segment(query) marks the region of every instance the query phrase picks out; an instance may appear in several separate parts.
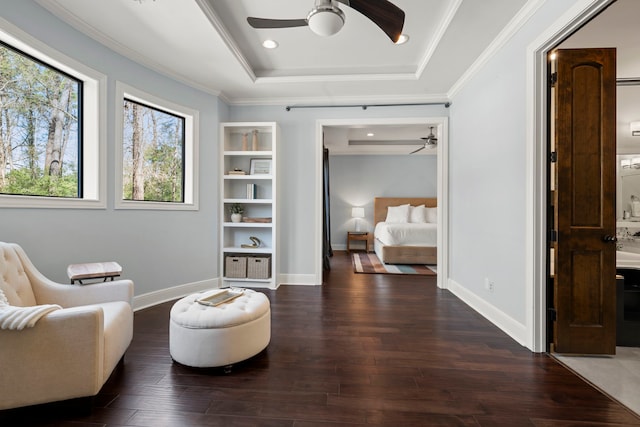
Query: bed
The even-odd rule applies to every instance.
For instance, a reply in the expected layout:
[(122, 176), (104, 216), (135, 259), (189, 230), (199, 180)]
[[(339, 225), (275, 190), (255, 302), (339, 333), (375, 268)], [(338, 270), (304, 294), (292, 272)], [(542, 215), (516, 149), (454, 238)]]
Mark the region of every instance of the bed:
[[(401, 230), (389, 230), (385, 221), (387, 217), (388, 208), (408, 204), (412, 206), (424, 205), (429, 208), (437, 207), (437, 198), (409, 198), (387, 197), (375, 197), (374, 202), (374, 251), (381, 261), (388, 264), (426, 264), (433, 265), (437, 264), (437, 227), (436, 223), (414, 224), (397, 224)], [(419, 234), (427, 237), (418, 237), (418, 228), (424, 228), (426, 234)]]

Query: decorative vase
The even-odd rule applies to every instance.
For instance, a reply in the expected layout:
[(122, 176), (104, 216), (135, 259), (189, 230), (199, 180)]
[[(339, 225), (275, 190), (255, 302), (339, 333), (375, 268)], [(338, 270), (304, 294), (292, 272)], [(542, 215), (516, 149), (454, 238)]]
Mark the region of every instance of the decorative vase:
[(258, 151), (258, 130), (253, 130), (252, 135), (252, 150), (254, 151)]
[(247, 151), (248, 149), (248, 133), (244, 133), (242, 136), (242, 149), (243, 151)]
[(238, 213), (234, 213), (232, 214), (231, 215), (231, 220), (233, 223), (237, 223), (241, 222), (242, 218), (242, 214)]

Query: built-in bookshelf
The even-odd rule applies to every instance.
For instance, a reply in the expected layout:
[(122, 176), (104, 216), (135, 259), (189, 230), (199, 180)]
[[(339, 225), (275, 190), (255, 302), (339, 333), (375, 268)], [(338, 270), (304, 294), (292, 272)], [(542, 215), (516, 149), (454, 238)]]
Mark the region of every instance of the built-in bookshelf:
[[(276, 122), (228, 122), (220, 124), (221, 168), (221, 212), (220, 243), (222, 286), (259, 287), (275, 289), (277, 285), (278, 265), (277, 236), (277, 150), (279, 134)], [(233, 205), (240, 205), (244, 210), (240, 216), (232, 219), (232, 209)]]

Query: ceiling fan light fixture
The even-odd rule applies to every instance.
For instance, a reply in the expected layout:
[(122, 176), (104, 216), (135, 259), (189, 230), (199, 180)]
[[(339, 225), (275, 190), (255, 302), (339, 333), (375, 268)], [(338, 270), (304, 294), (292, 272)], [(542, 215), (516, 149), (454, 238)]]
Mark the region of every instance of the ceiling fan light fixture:
[(437, 147), (437, 144), (438, 140), (434, 133), (433, 132), (433, 126), (431, 126), (429, 135), (427, 137), (423, 137), (420, 139), (424, 140), (424, 145), (416, 150), (408, 154), (413, 154), (418, 152), (424, 149), (433, 149)]
[(321, 36), (330, 36), (335, 34), (340, 31), (344, 24), (345, 20), (345, 15), (340, 9), (332, 6), (320, 6), (311, 11), (307, 17), (308, 26), (313, 32)]
[(407, 43), (409, 39), (409, 37), (408, 35), (403, 33), (403, 34), (400, 35), (398, 39), (395, 43), (397, 45), (401, 45)]

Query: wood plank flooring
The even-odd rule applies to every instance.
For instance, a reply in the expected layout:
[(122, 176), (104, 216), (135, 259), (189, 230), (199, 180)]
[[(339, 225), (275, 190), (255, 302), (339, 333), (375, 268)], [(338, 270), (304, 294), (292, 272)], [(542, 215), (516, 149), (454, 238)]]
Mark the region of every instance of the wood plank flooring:
[(336, 252), (323, 286), (282, 286), (276, 291), (263, 291), (270, 297), (272, 312), (272, 340), (265, 352), (234, 367), (231, 375), (215, 369), (204, 370), (192, 369), (173, 363), (168, 352), (168, 314), (173, 301), (135, 313), (135, 338), (123, 362), (96, 398), (90, 414), (73, 401), (0, 412), (0, 426), (111, 426), (115, 427), (134, 426), (263, 426), (314, 427), (357, 426), (538, 426), (639, 426), (640, 419), (624, 407), (605, 396), (546, 355), (533, 354), (515, 342), (451, 294), (435, 287), (435, 277), (353, 274), (349, 254)]

